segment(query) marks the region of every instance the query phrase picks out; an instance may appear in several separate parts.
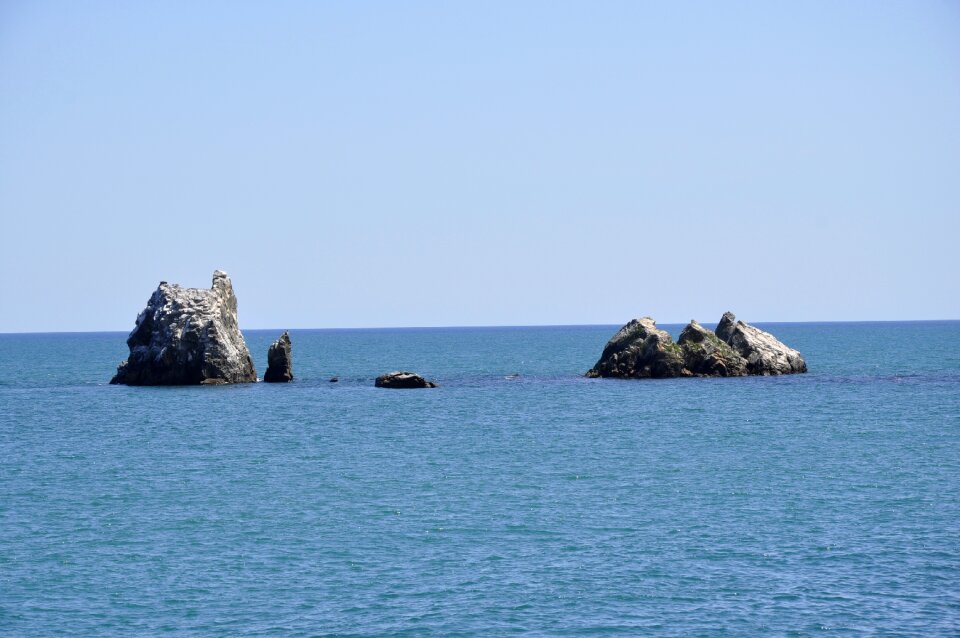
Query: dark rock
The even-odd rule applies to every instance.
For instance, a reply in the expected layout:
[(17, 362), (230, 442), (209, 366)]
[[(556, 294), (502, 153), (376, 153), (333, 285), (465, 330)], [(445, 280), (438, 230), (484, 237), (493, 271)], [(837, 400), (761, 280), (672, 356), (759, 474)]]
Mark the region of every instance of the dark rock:
[(683, 350), (685, 366), (692, 374), (700, 376), (742, 376), (747, 374), (747, 361), (722, 340), (714, 332), (702, 327), (696, 320), (692, 320), (681, 333), (678, 342)]
[(690, 376), (684, 365), (684, 359), (681, 347), (675, 343), (667, 332), (657, 328), (654, 320), (648, 316), (631, 321), (620, 329), (607, 344), (595, 366), (587, 373), (587, 377), (660, 378)]
[(424, 378), (416, 373), (410, 372), (395, 371), (379, 376), (375, 381), (375, 387), (397, 389), (437, 388), (437, 384)]
[(732, 335), (735, 325), (737, 321), (735, 316), (732, 312), (728, 311), (723, 314), (723, 315), (714, 332), (720, 339), (726, 343), (728, 343)]
[(807, 372), (807, 365), (799, 352), (787, 346), (768, 333), (737, 319), (731, 312), (725, 312), (718, 325), (716, 331), (717, 336), (745, 359), (748, 374), (757, 375), (776, 375)]
[(263, 378), (264, 382), (288, 382), (293, 379), (292, 366), (292, 344), (288, 333), (286, 330), (278, 340), (273, 343), (269, 348), (268, 353), (268, 368)]
[(136, 325), (126, 341), (130, 351), (129, 358), (120, 364), (110, 384), (143, 385), (180, 385), (244, 383), (256, 381), (256, 372), (237, 320), (237, 302), (229, 277), (223, 271), (215, 271), (211, 289), (185, 289), (175, 284), (161, 283), (136, 321)]

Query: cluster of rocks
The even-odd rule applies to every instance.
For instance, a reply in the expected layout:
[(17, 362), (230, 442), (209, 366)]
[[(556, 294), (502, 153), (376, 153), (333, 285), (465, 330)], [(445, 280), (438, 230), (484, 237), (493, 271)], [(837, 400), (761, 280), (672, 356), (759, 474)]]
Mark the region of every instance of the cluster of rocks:
[[(162, 281), (138, 317), (134, 328), (127, 340), (131, 355), (119, 365), (111, 384), (142, 385), (181, 385), (242, 383), (258, 381), (254, 365), (237, 320), (237, 302), (230, 279), (224, 271), (214, 271), (211, 289), (184, 288)], [(649, 317), (633, 320), (621, 328), (607, 344), (595, 366), (586, 373), (588, 377), (657, 378), (704, 376), (774, 375), (807, 372), (806, 363), (797, 351), (788, 347), (766, 332), (736, 319), (732, 313), (726, 312), (713, 332), (693, 320), (686, 326), (676, 342)], [(288, 382), (293, 380), (291, 339), (287, 331), (269, 347), (264, 382)], [(413, 372), (397, 371), (382, 375), (375, 380), (375, 387), (394, 389), (437, 388), (437, 384)]]
[[(224, 271), (216, 270), (210, 290), (183, 287), (162, 281), (137, 318), (135, 326), (127, 340), (131, 355), (119, 365), (111, 384), (140, 385), (212, 385), (257, 382), (257, 373), (237, 320), (237, 302), (230, 279)], [(292, 342), (286, 330), (269, 348), (267, 356), (268, 366), (263, 382), (291, 382), (294, 377), (292, 367)], [(411, 372), (392, 372), (376, 379), (375, 387), (394, 388), (436, 388), (437, 384)], [(337, 383), (337, 376), (329, 380)]]
[(592, 377), (644, 378), (665, 378), (699, 376), (777, 375), (807, 372), (807, 366), (799, 352), (787, 346), (768, 333), (737, 319), (731, 312), (723, 314), (715, 332), (705, 328), (694, 320), (685, 327), (676, 343), (666, 331), (657, 328), (654, 319), (647, 317), (632, 320), (620, 329), (606, 345), (598, 361), (585, 376)]

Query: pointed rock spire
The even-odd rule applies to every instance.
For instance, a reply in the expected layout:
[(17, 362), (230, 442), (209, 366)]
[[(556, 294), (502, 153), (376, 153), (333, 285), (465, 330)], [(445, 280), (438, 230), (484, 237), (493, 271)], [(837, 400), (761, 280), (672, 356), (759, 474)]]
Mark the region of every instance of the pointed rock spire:
[(292, 346), (288, 331), (284, 331), (280, 338), (269, 347), (268, 354), (268, 367), (263, 379), (266, 382), (288, 382), (293, 379), (292, 366)]

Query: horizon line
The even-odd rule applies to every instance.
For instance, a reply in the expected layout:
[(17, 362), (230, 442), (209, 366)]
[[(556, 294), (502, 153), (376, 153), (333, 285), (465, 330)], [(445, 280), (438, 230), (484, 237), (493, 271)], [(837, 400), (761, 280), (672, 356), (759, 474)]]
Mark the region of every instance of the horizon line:
[[(586, 327), (615, 327), (625, 325), (616, 323), (586, 323), (584, 324), (498, 324), (480, 325), (384, 326), (333, 327), (240, 328), (241, 332), (282, 331), (286, 330), (303, 331), (345, 331), (354, 330), (359, 331), (382, 330), (432, 330), (503, 328), (563, 328)], [(750, 325), (829, 324), (904, 323), (927, 323), (960, 322), (960, 319), (869, 319), (865, 320), (817, 320), (795, 321), (752, 321)], [(129, 334), (130, 330), (108, 329), (104, 330), (65, 330), (43, 331), (8, 331), (0, 332), (0, 336), (17, 335), (97, 334)], [(683, 326), (689, 322), (658, 322), (657, 326)]]

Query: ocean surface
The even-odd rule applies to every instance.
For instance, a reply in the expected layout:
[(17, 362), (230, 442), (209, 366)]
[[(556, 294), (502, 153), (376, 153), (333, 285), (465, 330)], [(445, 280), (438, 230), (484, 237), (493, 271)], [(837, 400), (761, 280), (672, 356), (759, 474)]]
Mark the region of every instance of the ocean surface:
[[(0, 636), (653, 636), (960, 635), (960, 322), (909, 323), (758, 324), (804, 354), (811, 372), (789, 377), (626, 381), (582, 378), (618, 326), (291, 331), (296, 381), (287, 385), (255, 384), (221, 387), (139, 388), (106, 385), (126, 350), (123, 333), (0, 335)], [(413, 369), (442, 384), (437, 390), (396, 391), (373, 388), (374, 376), (395, 369)], [(260, 375), (276, 330), (245, 333)]]

